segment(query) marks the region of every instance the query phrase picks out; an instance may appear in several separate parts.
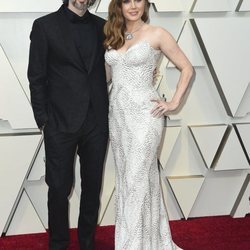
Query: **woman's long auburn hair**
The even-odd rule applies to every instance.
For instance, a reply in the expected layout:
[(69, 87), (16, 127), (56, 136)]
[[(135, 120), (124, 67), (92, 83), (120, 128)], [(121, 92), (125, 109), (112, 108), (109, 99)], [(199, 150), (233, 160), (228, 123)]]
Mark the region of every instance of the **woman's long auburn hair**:
[[(125, 41), (125, 40), (124, 36), (126, 27), (125, 20), (122, 13), (122, 4), (123, 0), (111, 0), (110, 4), (109, 5), (108, 16), (108, 20), (105, 25), (104, 28), (104, 33), (106, 37), (104, 41), (104, 45), (106, 49), (111, 49), (109, 48), (116, 49), (116, 50), (120, 48), (124, 45)], [(145, 1), (145, 9), (141, 19), (145, 22), (147, 22), (149, 18), (149, 15), (148, 15), (150, 4), (148, 0), (142, 0)]]

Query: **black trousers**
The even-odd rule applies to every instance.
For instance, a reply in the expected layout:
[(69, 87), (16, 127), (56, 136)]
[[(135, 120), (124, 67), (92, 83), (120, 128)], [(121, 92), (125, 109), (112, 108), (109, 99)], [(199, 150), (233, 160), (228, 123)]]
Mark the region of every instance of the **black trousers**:
[(60, 250), (67, 249), (69, 242), (69, 222), (68, 211), (69, 203), (68, 198), (72, 190), (74, 178), (74, 164), (76, 153), (78, 153), (80, 160), (81, 189), (80, 208), (78, 224), (78, 237), (81, 250), (90, 249), (94, 249), (93, 245), (96, 225), (97, 223), (100, 200), (100, 194), (102, 179), (103, 165), (105, 157), (108, 137), (108, 132), (104, 132), (98, 128), (92, 109), (90, 109), (83, 125), (80, 130), (75, 133), (66, 133), (58, 131), (48, 123), (44, 130), (44, 136), (46, 160), (46, 182), (48, 186), (48, 208), (49, 230), (49, 250)]

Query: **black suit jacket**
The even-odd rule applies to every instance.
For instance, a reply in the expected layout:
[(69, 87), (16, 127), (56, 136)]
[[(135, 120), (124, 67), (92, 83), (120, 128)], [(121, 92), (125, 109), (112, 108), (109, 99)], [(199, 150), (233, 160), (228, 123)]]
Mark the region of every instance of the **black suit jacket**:
[(108, 131), (108, 98), (104, 62), (104, 52), (103, 41), (104, 39), (103, 28), (105, 20), (92, 14), (90, 17), (94, 23), (95, 30), (98, 39), (92, 40), (95, 48), (90, 60), (90, 64), (87, 71), (82, 60), (81, 52), (81, 48), (77, 47), (74, 41), (70, 27), (70, 23), (65, 14), (62, 6), (58, 11), (37, 19), (34, 21), (30, 37), (31, 41), (28, 71), (28, 78), (30, 83), (31, 101), (35, 119), (37, 123), (38, 127), (40, 127), (47, 123), (57, 127), (61, 132), (75, 132), (82, 126), (88, 110), (88, 106), (91, 101), (96, 117), (97, 123), (103, 131)]

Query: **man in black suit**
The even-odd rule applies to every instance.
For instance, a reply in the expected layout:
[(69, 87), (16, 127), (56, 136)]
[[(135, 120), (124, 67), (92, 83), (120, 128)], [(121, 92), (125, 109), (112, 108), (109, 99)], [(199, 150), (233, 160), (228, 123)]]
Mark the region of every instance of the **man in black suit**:
[(103, 164), (105, 156), (108, 136), (108, 97), (104, 63), (103, 32), (104, 20), (90, 13), (87, 9), (95, 1), (87, 0), (69, 0), (64, 2), (59, 10), (34, 21), (30, 37), (31, 38), (28, 76), (30, 84), (31, 100), (35, 119), (39, 128), (43, 129), (46, 155), (46, 182), (48, 186), (49, 249), (57, 250), (67, 249), (69, 242), (68, 204), (68, 198), (72, 190), (73, 180), (73, 169), (75, 154), (79, 155), (81, 168), (80, 172), (82, 189), (78, 225), (78, 234), (80, 249), (94, 249), (94, 239), (99, 207), (99, 197), (101, 188)]

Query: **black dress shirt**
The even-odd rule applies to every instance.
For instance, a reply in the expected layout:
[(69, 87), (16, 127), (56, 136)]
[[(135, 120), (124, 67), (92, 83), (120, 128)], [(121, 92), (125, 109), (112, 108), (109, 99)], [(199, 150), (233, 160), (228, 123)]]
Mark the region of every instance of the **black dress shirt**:
[(98, 38), (97, 37), (93, 21), (92, 22), (91, 16), (88, 10), (87, 10), (83, 16), (79, 16), (73, 12), (65, 6), (64, 7), (65, 13), (67, 17), (71, 23), (72, 27), (73, 38), (81, 56), (83, 60), (84, 67), (88, 72), (90, 59), (93, 52), (93, 40)]

